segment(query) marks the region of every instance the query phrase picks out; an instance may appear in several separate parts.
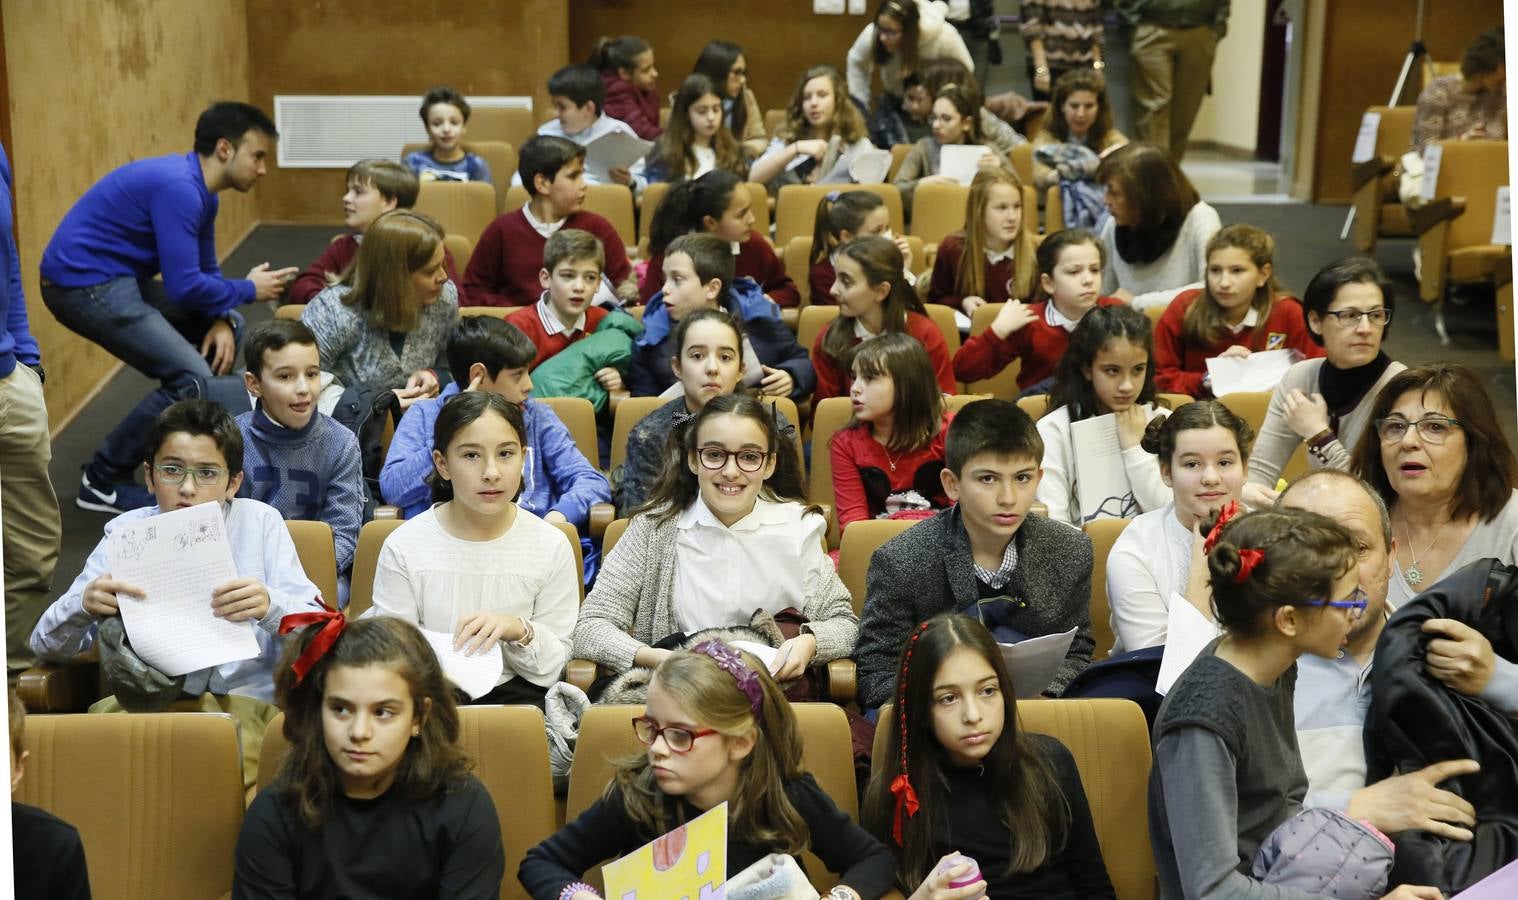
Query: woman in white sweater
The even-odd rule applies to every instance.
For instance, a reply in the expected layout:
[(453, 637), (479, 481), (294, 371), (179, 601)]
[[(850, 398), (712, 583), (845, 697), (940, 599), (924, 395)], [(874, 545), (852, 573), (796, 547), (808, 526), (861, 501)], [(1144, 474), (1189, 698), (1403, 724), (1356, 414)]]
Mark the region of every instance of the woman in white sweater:
[(1206, 244), (1222, 226), (1216, 210), (1201, 200), (1195, 187), (1163, 151), (1149, 144), (1130, 143), (1108, 154), (1097, 171), (1096, 181), (1104, 187), (1110, 216), (1099, 226), (1106, 255), (1102, 293), (1125, 300), (1140, 309), (1166, 305), (1183, 290), (1202, 287), (1206, 265)]
[[(1091, 308), (1076, 325), (1058, 367), (1046, 414), (1039, 419), (1037, 428), (1045, 444), (1037, 499), (1046, 505), (1048, 517), (1078, 526), (1098, 518), (1127, 518), (1165, 506), (1173, 497), (1153, 453), (1141, 446), (1146, 426), (1156, 416), (1152, 332), (1148, 317), (1127, 305)], [(1106, 440), (1115, 437), (1118, 453), (1113, 457), (1090, 456), (1093, 464), (1100, 460), (1105, 471), (1078, 473), (1074, 423), (1108, 415), (1113, 422), (1101, 432)], [(1077, 475), (1094, 485), (1111, 485), (1100, 502), (1082, 505)]]
[(866, 107), (870, 107), (872, 75), (878, 70), (884, 94), (896, 99), (897, 107), (904, 92), (903, 80), (906, 75), (919, 71), (924, 62), (942, 58), (954, 58), (972, 72), (975, 63), (959, 32), (945, 18), (945, 3), (928, 0), (882, 0), (870, 25), (865, 26), (847, 54), (847, 92)]

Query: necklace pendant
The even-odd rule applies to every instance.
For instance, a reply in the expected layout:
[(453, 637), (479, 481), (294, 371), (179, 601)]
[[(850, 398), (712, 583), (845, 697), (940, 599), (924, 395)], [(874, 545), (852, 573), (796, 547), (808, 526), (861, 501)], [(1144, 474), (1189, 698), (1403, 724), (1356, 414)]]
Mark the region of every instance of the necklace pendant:
[(1421, 583), (1424, 576), (1417, 564), (1413, 564), (1405, 571), (1405, 579), (1412, 587), (1418, 587)]

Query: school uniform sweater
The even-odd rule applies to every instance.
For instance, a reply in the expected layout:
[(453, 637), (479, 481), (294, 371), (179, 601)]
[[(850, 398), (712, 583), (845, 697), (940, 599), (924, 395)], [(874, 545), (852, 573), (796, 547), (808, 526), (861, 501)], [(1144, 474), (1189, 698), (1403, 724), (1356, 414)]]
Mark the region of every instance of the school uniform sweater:
[(87, 900), (91, 897), (85, 854), (79, 834), (75, 827), (44, 810), (12, 801), (11, 808), (13, 871), (13, 900)]
[[(957, 272), (964, 250), (965, 236), (962, 231), (948, 236), (940, 243), (930, 281), (927, 302), (938, 303), (960, 309), (964, 296), (957, 283)], [(1028, 300), (1028, 298), (1010, 298), (1007, 287), (1015, 272), (1016, 262), (1012, 257), (1006, 257), (993, 262), (985, 262), (985, 285), (980, 297), (990, 303), (1000, 303), (1012, 299)], [(1027, 260), (1026, 265), (1034, 265), (1033, 260)]]
[(824, 255), (824, 258), (810, 267), (808, 277), (810, 293), (809, 304), (814, 305), (837, 305), (837, 300), (831, 293), (831, 289), (836, 280), (836, 271), (830, 259)]
[[(784, 265), (767, 240), (756, 231), (751, 230), (745, 240), (737, 243), (734, 262), (734, 276), (752, 278), (778, 306), (787, 308), (798, 307), (800, 299), (800, 292), (785, 270)], [(640, 289), (642, 299), (645, 304), (664, 287), (663, 265), (663, 253), (652, 256)]]
[(226, 279), (219, 269), (215, 238), (215, 224), (220, 199), (207, 188), (198, 155), (194, 152), (141, 159), (117, 168), (95, 183), (67, 212), (50, 239), (41, 261), (41, 277), (62, 289), (95, 286), (123, 276), (141, 280), (162, 273), (164, 289), (171, 302), (214, 317), (255, 300), (255, 286), (249, 279)]
[[(661, 832), (640, 827), (626, 810), (621, 791), (615, 789), (553, 835), (526, 853), (518, 872), (520, 882), (534, 900), (557, 900), (566, 886), (582, 879), (587, 871), (604, 860), (620, 858), (657, 838)], [(840, 881), (868, 899), (883, 896), (892, 886), (895, 863), (890, 851), (840, 810), (809, 773), (783, 782), (784, 792), (809, 829), (809, 848), (830, 870), (840, 872)], [(726, 851), (726, 877), (731, 878), (772, 852), (772, 848), (734, 830), (729, 835)], [(702, 813), (682, 797), (674, 798), (662, 795), (666, 820), (673, 825), (686, 823)]]
[[(539, 278), (547, 238), (529, 224), (522, 208), (498, 217), (487, 226), (480, 236), (464, 274), (464, 283), (470, 306), (528, 306), (537, 301), (543, 292)], [(604, 274), (615, 287), (625, 282), (632, 272), (623, 242), (609, 221), (595, 213), (579, 210), (565, 218), (561, 227), (586, 230), (602, 242), (605, 257)]]
[(605, 100), (602, 110), (604, 114), (628, 124), (641, 139), (652, 141), (664, 133), (660, 123), (660, 102), (656, 91), (640, 89), (614, 71), (602, 71), (601, 76), (605, 86)]
[(237, 841), (234, 868), (233, 900), (348, 898), (355, 900), (419, 900), (442, 897), (473, 900), (498, 898), (506, 860), (497, 811), (490, 795), (476, 777), (468, 774), (437, 796), (412, 802), (393, 789), (375, 799), (357, 800), (339, 794), (332, 801), (321, 826), (306, 826), (292, 797), (275, 786), (260, 791), (248, 810)]
[[(339, 275), (347, 269), (357, 255), (362, 234), (344, 234), (329, 243), (317, 259), (299, 274), (286, 292), (285, 303), (307, 303), (329, 285), (327, 275)], [(458, 291), (461, 305), (468, 305), (452, 254), (445, 249), (444, 266), (450, 280)]]
[(944, 509), (952, 505), (939, 478), (944, 467), (944, 442), (953, 414), (946, 410), (937, 433), (928, 443), (914, 450), (893, 454), (874, 437), (867, 422), (836, 432), (829, 446), (834, 486), (835, 509), (840, 530), (861, 519), (888, 517), (897, 511), (919, 509)]
[[(507, 317), (507, 321), (518, 328), (531, 340), (538, 351), (529, 365), (529, 369), (534, 369), (569, 346), (593, 333), (609, 312), (603, 307), (589, 306), (584, 310), (584, 326), (571, 333), (563, 330), (550, 334), (544, 324), (539, 305), (535, 303), (517, 310)], [(549, 310), (548, 315), (554, 314)]]
[[(952, 394), (957, 393), (957, 383), (943, 335), (934, 322), (924, 315), (909, 310), (906, 317), (906, 332), (923, 344), (933, 365), (936, 379), (943, 393)], [(847, 396), (852, 380), (852, 374), (827, 355), (822, 347), (829, 330), (834, 327), (856, 328), (856, 321), (840, 317), (819, 333), (811, 350), (811, 356), (817, 376), (817, 388), (814, 394), (814, 406), (827, 397)], [(850, 345), (859, 344), (862, 339), (856, 330)]]
[[(243, 436), (244, 455), (243, 459), (244, 481), (237, 495), (261, 501), (275, 508), (286, 520), (325, 521), (333, 530), (338, 572), (347, 572), (351, 567), (366, 500), (364, 492), (360, 450), (356, 434), (327, 415), (315, 410), (306, 425), (298, 429), (288, 428), (270, 419), (259, 401), (252, 410), (236, 417)], [(338, 598), (327, 598), (334, 605)]]
[(1285, 349), (1297, 350), (1306, 359), (1321, 357), (1325, 350), (1310, 337), (1301, 306), (1295, 298), (1284, 296), (1276, 298), (1265, 321), (1230, 334), (1221, 341), (1203, 345), (1187, 341), (1184, 335), (1184, 318), (1193, 303), (1202, 302), (1203, 290), (1191, 289), (1176, 295), (1154, 327), (1154, 347), (1155, 381), (1157, 390), (1200, 397), (1210, 394), (1202, 387), (1207, 371), (1206, 360), (1220, 355), (1228, 347), (1243, 346), (1253, 351)]
[[(1002, 339), (990, 328), (967, 339), (954, 357), (954, 375), (966, 382), (993, 377), (1014, 360), (1022, 360), (1015, 382), (1023, 390), (1051, 378), (1068, 345), (1070, 334), (1063, 326), (1050, 324), (1046, 300), (1028, 306), (1036, 319)], [(1119, 305), (1122, 301), (1105, 295), (1097, 300), (1100, 307)]]

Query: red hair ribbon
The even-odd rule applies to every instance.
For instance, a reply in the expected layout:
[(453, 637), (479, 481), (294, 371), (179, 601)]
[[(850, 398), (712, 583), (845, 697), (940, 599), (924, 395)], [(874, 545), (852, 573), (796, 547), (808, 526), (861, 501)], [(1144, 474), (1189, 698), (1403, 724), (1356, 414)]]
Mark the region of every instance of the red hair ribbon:
[(929, 627), (929, 623), (923, 622), (918, 625), (909, 638), (900, 673), (896, 714), (899, 722), (901, 743), (900, 770), (890, 785), (890, 791), (896, 798), (893, 825), (893, 836), (898, 846), (903, 846), (903, 811), (909, 817), (915, 815), (920, 805), (915, 789), (911, 784), (908, 771), (908, 740), (906, 703), (908, 678), (911, 657), (918, 639)]
[(1206, 536), (1203, 549), (1204, 554), (1210, 554), (1219, 539), (1224, 526), (1234, 518), (1240, 511), (1240, 507), (1237, 501), (1230, 501), (1221, 511), (1213, 527)]
[(1264, 550), (1244, 548), (1239, 550), (1240, 562), (1240, 567), (1233, 580), (1237, 584), (1243, 584), (1255, 568), (1264, 561), (1265, 555)]
[(293, 663), (291, 667), (296, 676), (295, 684), (299, 684), (307, 673), (334, 644), (344, 630), (346, 620), (344, 614), (330, 607), (318, 598), (323, 611), (290, 614), (282, 617), (277, 633), (284, 635), (296, 629), (311, 625), (321, 625), (320, 630)]
[(894, 778), (890, 786), (890, 791), (896, 798), (893, 826), (893, 836), (898, 846), (903, 846), (903, 811), (909, 817), (915, 815), (919, 808), (920, 804), (914, 788), (911, 784), (907, 774), (904, 770)]

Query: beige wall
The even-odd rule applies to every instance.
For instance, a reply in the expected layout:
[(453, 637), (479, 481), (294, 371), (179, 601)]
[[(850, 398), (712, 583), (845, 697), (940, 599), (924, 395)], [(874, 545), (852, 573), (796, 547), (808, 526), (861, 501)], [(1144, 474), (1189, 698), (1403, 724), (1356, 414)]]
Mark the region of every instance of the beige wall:
[(1266, 0), (1233, 0), (1227, 35), (1219, 44), (1213, 68), (1213, 93), (1204, 99), (1191, 135), (1191, 141), (1206, 141), (1254, 153), (1257, 142), (1262, 60), (1266, 10)]
[[(56, 431), (85, 401), (117, 365), (113, 357), (59, 325), (41, 303), (37, 273), (42, 251), (60, 219), (87, 188), (110, 170), (135, 158), (190, 151), (196, 117), (211, 100), (248, 98), (247, 14), (243, 0), (113, 0), (2, 0), (13, 145), (9, 148), (15, 177), (20, 258), (32, 330), (39, 341), (50, 376), (46, 388), (50, 419)], [(254, 197), (224, 193), (216, 232), (223, 255), (248, 231), (256, 219)]]

